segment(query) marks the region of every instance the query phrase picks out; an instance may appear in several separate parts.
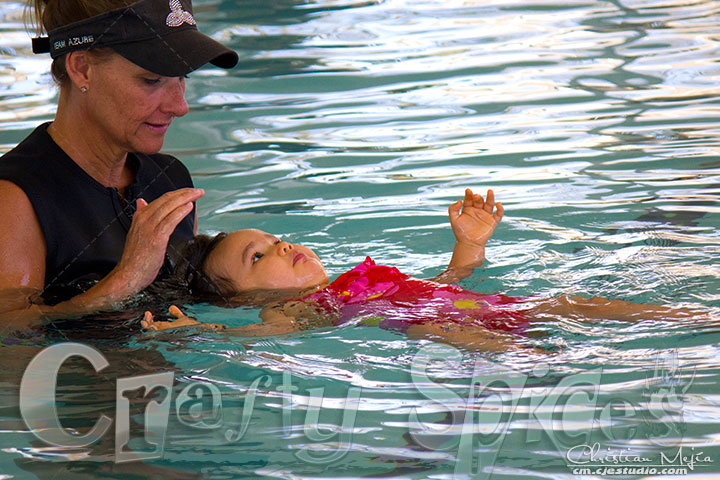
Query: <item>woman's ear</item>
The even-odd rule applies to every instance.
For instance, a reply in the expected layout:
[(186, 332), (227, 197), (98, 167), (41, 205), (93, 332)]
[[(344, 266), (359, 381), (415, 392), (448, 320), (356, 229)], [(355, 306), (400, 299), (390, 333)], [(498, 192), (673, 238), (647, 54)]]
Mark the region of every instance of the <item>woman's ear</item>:
[(74, 51), (66, 54), (65, 67), (69, 78), (76, 88), (82, 90), (83, 88), (87, 89), (90, 82), (90, 73), (89, 75), (90, 65), (88, 57), (88, 52), (84, 51)]

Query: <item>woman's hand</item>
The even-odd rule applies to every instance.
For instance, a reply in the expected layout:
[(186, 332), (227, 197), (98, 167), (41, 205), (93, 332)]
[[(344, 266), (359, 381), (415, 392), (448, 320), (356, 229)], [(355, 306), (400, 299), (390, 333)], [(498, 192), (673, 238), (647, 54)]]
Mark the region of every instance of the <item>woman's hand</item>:
[(137, 209), (134, 215), (120, 262), (108, 276), (112, 285), (109, 289), (119, 300), (134, 295), (154, 281), (164, 262), (169, 239), (176, 227), (193, 210), (193, 203), (205, 193), (202, 189), (185, 188), (167, 193), (149, 204), (143, 199), (137, 199)]
[(143, 320), (141, 322), (142, 327), (148, 330), (160, 331), (175, 328), (190, 326), (200, 326), (203, 328), (211, 330), (222, 330), (226, 328), (225, 325), (210, 323), (202, 323), (192, 318), (187, 316), (176, 306), (172, 305), (169, 309), (169, 313), (176, 319), (173, 321), (155, 321), (151, 312), (147, 311), (145, 312)]
[(503, 206), (499, 202), (495, 204), (493, 190), (488, 190), (485, 201), (480, 194), (475, 194), (468, 187), (465, 191), (465, 197), (450, 206), (448, 210), (452, 229), (458, 242), (483, 248), (502, 219), (504, 212)]

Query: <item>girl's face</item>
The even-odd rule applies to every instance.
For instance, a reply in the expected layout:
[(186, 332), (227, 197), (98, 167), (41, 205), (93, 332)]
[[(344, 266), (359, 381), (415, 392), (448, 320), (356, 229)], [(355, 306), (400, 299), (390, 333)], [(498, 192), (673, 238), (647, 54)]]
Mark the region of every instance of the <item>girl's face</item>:
[(230, 282), (236, 293), (255, 290), (305, 289), (328, 283), (328, 277), (322, 264), (316, 254), (306, 246), (289, 244), (268, 233), (253, 229), (234, 231), (221, 241), (208, 257), (205, 264), (205, 271), (212, 278), (223, 278)]

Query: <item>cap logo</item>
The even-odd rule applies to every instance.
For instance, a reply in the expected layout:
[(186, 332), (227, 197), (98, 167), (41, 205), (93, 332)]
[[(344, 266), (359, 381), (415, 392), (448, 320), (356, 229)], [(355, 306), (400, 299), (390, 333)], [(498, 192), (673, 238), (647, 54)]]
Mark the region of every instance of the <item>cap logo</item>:
[(184, 23), (187, 23), (191, 25), (196, 25), (196, 21), (191, 13), (183, 10), (181, 5), (180, 0), (170, 0), (169, 4), (171, 11), (166, 20), (166, 24), (171, 27), (176, 27), (180, 26)]

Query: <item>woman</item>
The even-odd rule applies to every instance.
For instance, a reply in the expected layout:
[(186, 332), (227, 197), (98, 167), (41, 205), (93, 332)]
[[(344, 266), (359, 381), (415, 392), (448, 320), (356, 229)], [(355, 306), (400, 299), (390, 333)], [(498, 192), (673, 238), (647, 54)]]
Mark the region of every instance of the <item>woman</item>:
[[(187, 169), (175, 158), (159, 154), (166, 131), (174, 118), (185, 115), (189, 109), (184, 97), (185, 75), (208, 62), (227, 69), (237, 64), (237, 54), (198, 31), (189, 0), (144, 0), (132, 4), (123, 0), (34, 0), (33, 5), (40, 28), (48, 32), (48, 38), (33, 38), (33, 52), (52, 54), (52, 74), (61, 89), (55, 121), (41, 125), (17, 147), (0, 158), (0, 286), (4, 326), (21, 328), (38, 323), (39, 319), (85, 313), (108, 307), (139, 292), (155, 279), (164, 264), (170, 262), (175, 245), (193, 236), (195, 229), (194, 202), (204, 193), (193, 186)], [(97, 283), (80, 294), (51, 306), (34, 303), (39, 293), (47, 297), (50, 291), (66, 285), (86, 285), (88, 281)]]

